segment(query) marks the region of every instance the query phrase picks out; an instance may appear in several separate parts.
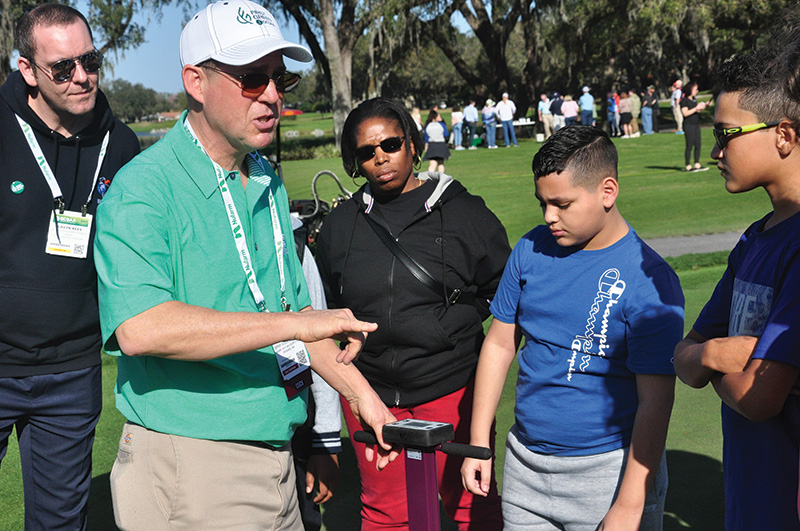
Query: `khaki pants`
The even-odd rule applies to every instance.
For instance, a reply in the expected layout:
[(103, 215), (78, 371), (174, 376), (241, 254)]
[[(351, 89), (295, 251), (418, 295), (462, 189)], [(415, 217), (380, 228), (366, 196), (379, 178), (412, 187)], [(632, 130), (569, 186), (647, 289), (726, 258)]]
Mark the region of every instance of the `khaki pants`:
[(683, 122), (684, 118), (682, 114), (680, 106), (672, 108), (673, 115), (676, 123), (676, 131), (683, 131)]
[(202, 440), (160, 433), (126, 422), (120, 441), (118, 454), (110, 478), (116, 524), (124, 531), (197, 530), (302, 530), (296, 495), (294, 469), (289, 445), (276, 450), (257, 443)]
[(546, 139), (553, 135), (553, 117), (552, 113), (550, 114), (542, 114), (542, 122), (544, 129), (545, 140)]

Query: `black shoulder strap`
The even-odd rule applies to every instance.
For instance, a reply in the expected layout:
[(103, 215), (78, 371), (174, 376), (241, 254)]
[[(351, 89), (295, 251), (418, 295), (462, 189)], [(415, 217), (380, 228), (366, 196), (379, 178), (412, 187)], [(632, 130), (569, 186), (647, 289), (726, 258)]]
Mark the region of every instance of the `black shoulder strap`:
[[(428, 271), (404, 250), (400, 245), (388, 232), (361, 209), (359, 209), (361, 213), (365, 218), (372, 229), (390, 251), (400, 262), (405, 267), (423, 284), (436, 294), (443, 296), (446, 308), (457, 302), (472, 303), (465, 300), (459, 301), (462, 294), (462, 290), (458, 288), (454, 289), (449, 295), (445, 295), (448, 291), (444, 284), (435, 279)], [(465, 292), (464, 295), (466, 299), (470, 294)]]
[(303, 264), (305, 248), (307, 241), (307, 231), (304, 224), (303, 226), (299, 227), (293, 231), (294, 238), (295, 242), (295, 248), (299, 258), (301, 264)]

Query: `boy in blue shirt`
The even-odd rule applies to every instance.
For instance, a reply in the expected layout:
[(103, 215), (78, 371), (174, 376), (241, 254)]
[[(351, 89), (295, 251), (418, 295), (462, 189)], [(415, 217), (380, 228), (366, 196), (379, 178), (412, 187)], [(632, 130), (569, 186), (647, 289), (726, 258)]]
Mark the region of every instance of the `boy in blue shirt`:
[[(683, 334), (683, 297), (676, 274), (629, 226), (615, 205), (619, 190), (616, 149), (604, 131), (590, 126), (573, 126), (558, 130), (532, 159), (537, 195), (546, 221), (523, 237), (513, 251), (490, 309), (495, 316), (482, 347), (476, 379), (470, 444), (489, 447), (491, 426), (507, 374), (523, 336), (526, 344), (520, 352), (515, 411), (516, 422), (508, 436), (504, 473), (503, 512), (505, 530), (558, 529), (593, 531), (598, 528), (661, 529), (666, 488), (665, 440), (674, 397), (673, 348)], [(477, 494), (486, 494), (492, 470), (491, 462), (466, 459), (462, 468), (464, 487)]]
[(739, 193), (763, 187), (769, 195), (774, 210), (746, 230), (728, 258), (728, 267), (688, 335), (675, 349), (675, 369), (682, 382), (699, 389), (710, 382), (722, 400), (723, 460), (726, 507), (726, 529), (746, 530), (779, 529), (783, 531), (800, 529), (797, 510), (798, 482), (798, 398), (793, 390), (800, 373), (800, 256), (800, 151), (798, 140), (800, 105), (781, 90), (782, 82), (794, 72), (784, 72), (774, 54), (784, 48), (776, 45), (727, 60), (716, 72), (720, 90), (715, 109), (715, 143), (710, 156), (716, 159), (728, 192)]

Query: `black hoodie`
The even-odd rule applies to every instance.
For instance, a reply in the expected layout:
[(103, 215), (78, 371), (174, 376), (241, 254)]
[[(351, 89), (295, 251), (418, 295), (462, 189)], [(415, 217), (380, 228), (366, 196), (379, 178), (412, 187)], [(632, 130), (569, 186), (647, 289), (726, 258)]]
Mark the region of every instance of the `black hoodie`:
[[(0, 89), (0, 225), (0, 377), (18, 377), (78, 370), (99, 364), (101, 342), (97, 301), (97, 282), (93, 259), (94, 222), (86, 259), (53, 256), (45, 253), (49, 222), (53, 211), (52, 194), (16, 119), (15, 113), (30, 125), (59, 184), (67, 210), (80, 211), (91, 187), (103, 137), (110, 130), (110, 139), (98, 180), (107, 186), (119, 168), (139, 152), (139, 145), (134, 132), (113, 117), (105, 96), (98, 91), (93, 123), (69, 139), (53, 131), (32, 111), (27, 102), (28, 88), (19, 71), (14, 71)], [(94, 216), (101, 195), (96, 188), (87, 212)]]
[(386, 405), (406, 407), (433, 401), (464, 387), (474, 376), (483, 339), (482, 320), (487, 316), (465, 297), (463, 302), (446, 307), (443, 297), (421, 283), (394, 256), (369, 225), (365, 215), (387, 228), (407, 253), (450, 290), (461, 288), (483, 300), (493, 298), (510, 251), (505, 228), (479, 197), (469, 194), (462, 185), (444, 173), (420, 173), (419, 178), (432, 182), (397, 197), (403, 205), (378, 205), (366, 185), (349, 200), (336, 208), (325, 218), (318, 241), (316, 256), (330, 308), (351, 308), (357, 318), (378, 323), (378, 331), (370, 333), (356, 364)]

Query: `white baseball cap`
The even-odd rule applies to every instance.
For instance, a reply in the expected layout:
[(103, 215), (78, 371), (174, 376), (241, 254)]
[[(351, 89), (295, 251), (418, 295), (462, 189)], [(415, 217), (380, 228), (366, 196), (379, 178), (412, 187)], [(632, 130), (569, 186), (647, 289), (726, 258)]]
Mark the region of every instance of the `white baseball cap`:
[(591, 90), (590, 89), (588, 86), (583, 86), (582, 91), (582, 92), (587, 93)]
[(196, 65), (210, 59), (229, 65), (238, 66), (251, 63), (275, 51), (282, 51), (283, 55), (299, 62), (310, 62), (313, 58), (311, 52), (303, 46), (286, 41), (283, 37), (275, 18), (263, 7), (247, 0), (221, 0), (207, 6), (190, 20), (183, 29), (180, 40), (180, 57), (182, 66), (189, 64)]

